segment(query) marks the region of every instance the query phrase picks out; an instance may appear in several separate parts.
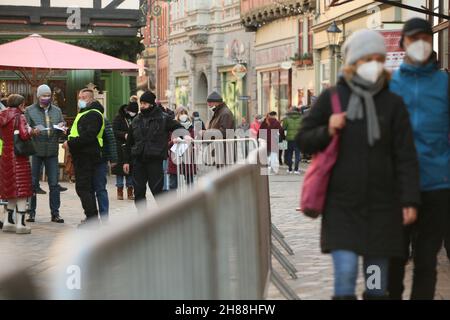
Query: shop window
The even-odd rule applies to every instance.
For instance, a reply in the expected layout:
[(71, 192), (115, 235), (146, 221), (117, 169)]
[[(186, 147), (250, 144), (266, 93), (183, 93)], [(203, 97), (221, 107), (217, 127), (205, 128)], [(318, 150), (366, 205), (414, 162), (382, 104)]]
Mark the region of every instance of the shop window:
[(292, 76), (290, 70), (272, 70), (274, 71), (263, 72), (261, 73), (262, 85), (261, 91), (262, 99), (262, 109), (265, 114), (271, 111), (276, 111), (280, 118), (284, 116), (291, 104), (291, 91), (292, 85), (291, 80)]
[(321, 78), (320, 76), (321, 84), (321, 90), (328, 88), (330, 85), (330, 64), (327, 60), (327, 62), (323, 62), (321, 63), (320, 72)]

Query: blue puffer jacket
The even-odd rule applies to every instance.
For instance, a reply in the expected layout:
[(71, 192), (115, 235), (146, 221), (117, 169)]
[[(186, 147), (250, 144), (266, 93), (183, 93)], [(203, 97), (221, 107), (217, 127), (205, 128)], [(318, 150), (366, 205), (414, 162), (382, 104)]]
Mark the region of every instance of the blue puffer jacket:
[(402, 97), (408, 109), (413, 130), (415, 143), (419, 158), (420, 169), (421, 187), (421, 191), (427, 191), (443, 189), (450, 189), (450, 144), (449, 140), (450, 124), (448, 82), (448, 75), (444, 72), (439, 70), (436, 64), (432, 63), (422, 66), (415, 66), (404, 62), (394, 74), (390, 86), (392, 91)]

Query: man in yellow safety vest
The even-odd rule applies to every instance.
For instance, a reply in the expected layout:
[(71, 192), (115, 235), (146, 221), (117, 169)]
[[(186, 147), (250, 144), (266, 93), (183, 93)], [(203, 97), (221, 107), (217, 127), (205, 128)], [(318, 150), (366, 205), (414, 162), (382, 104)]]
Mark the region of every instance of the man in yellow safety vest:
[(105, 122), (103, 114), (97, 104), (87, 102), (93, 93), (91, 89), (84, 89), (80, 91), (78, 105), (80, 110), (72, 126), (68, 140), (64, 146), (69, 149), (72, 156), (75, 172), (76, 183), (75, 187), (85, 213), (87, 222), (98, 222), (98, 211), (93, 183), (96, 165), (101, 161), (101, 156), (103, 145), (103, 135), (105, 128)]

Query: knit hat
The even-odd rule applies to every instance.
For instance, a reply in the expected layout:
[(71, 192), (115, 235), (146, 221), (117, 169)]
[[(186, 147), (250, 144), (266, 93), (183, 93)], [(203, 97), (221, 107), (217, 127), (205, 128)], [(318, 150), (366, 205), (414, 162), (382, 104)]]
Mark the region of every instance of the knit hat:
[(346, 40), (343, 46), (344, 57), (346, 65), (351, 65), (355, 64), (358, 60), (366, 56), (373, 54), (377, 54), (386, 55), (386, 48), (384, 38), (379, 32), (367, 29), (363, 29), (355, 32)]
[(42, 85), (40, 85), (37, 89), (37, 96), (38, 98), (44, 95), (51, 95), (51, 90), (49, 86), (44, 84)]
[(137, 113), (139, 112), (139, 106), (137, 102), (131, 102), (128, 104), (127, 111)]
[(223, 102), (223, 99), (221, 95), (215, 91), (213, 91), (207, 98), (207, 102), (221, 102), (219, 103)]
[(140, 102), (146, 102), (152, 105), (155, 105), (156, 97), (151, 91), (147, 91), (143, 93), (140, 98)]

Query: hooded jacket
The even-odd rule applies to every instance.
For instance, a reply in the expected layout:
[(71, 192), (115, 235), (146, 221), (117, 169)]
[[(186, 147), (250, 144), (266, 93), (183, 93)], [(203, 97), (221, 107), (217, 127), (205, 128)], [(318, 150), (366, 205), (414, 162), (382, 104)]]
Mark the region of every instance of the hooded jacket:
[(448, 74), (439, 70), (435, 61), (422, 66), (416, 66), (404, 62), (394, 74), (390, 86), (391, 91), (402, 97), (408, 110), (419, 160), (421, 191), (427, 191), (445, 189), (450, 189), (450, 145), (449, 141), (450, 127)]
[(296, 136), (300, 128), (302, 119), (300, 113), (296, 111), (292, 111), (288, 113), (287, 112), (286, 117), (283, 121), (283, 128), (286, 132), (286, 140), (289, 141), (295, 141)]
[[(21, 140), (27, 140), (31, 139), (26, 118), (18, 108), (8, 108), (0, 112), (0, 135), (3, 140), (3, 153), (0, 159), (0, 199), (28, 198), (32, 195), (31, 169), (28, 157), (15, 155), (14, 148), (14, 129), (19, 130)], [(18, 123), (16, 128), (15, 121), (18, 116)]]

